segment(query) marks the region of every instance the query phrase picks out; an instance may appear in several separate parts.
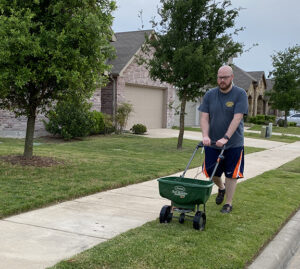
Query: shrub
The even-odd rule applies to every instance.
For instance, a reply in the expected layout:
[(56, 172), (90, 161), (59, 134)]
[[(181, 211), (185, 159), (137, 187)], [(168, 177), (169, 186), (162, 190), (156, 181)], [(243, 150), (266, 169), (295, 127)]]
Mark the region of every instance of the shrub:
[(128, 118), (130, 114), (133, 110), (133, 108), (131, 104), (125, 103), (123, 103), (119, 105), (117, 111), (115, 118), (116, 122), (116, 129), (117, 133), (122, 133), (127, 123)]
[(45, 127), (47, 131), (54, 135), (58, 135), (62, 136), (65, 140), (69, 140), (75, 137), (84, 137), (89, 135), (93, 126), (93, 122), (90, 110), (91, 106), (88, 102), (77, 99), (78, 100), (61, 101), (57, 103), (53, 110), (49, 111), (46, 116), (50, 120), (47, 122), (44, 121)]
[(114, 132), (115, 131), (115, 127), (114, 127), (111, 115), (105, 114), (103, 114), (104, 126), (104, 134), (110, 134)]
[(277, 125), (280, 127), (284, 127), (284, 120), (283, 119), (279, 119), (277, 122)]
[(270, 122), (275, 123), (276, 117), (272, 115), (258, 115), (256, 116), (248, 116), (247, 119), (250, 123), (258, 124), (260, 125), (269, 124)]
[(105, 132), (105, 126), (104, 117), (103, 113), (99, 112), (94, 110), (95, 111), (90, 112), (90, 116), (92, 121), (92, 127), (90, 131), (90, 134), (104, 134)]
[(297, 126), (297, 123), (295, 122), (288, 122), (288, 126), (295, 127)]
[(145, 125), (141, 124), (135, 124), (135, 126), (134, 124), (130, 130), (135, 134), (143, 134), (148, 131), (147, 130), (147, 129)]

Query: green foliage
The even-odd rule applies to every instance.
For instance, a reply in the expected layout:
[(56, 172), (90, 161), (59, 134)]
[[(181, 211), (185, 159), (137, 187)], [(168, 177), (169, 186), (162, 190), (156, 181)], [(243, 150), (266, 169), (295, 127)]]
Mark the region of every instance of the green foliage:
[(280, 127), (284, 127), (284, 119), (280, 119), (277, 121), (277, 125)]
[(135, 124), (135, 126), (134, 124), (130, 130), (135, 134), (143, 134), (148, 131), (147, 130), (147, 129), (145, 125), (141, 124)]
[[(110, 68), (106, 63), (107, 59), (113, 57), (113, 49), (110, 43), (112, 34), (111, 27), (113, 19), (111, 12), (116, 8), (114, 0), (65, 1), (59, 0), (47, 1), (43, 0), (31, 1), (18, 1), (2, 0), (0, 6), (0, 108), (12, 111), (17, 116), (23, 115), (34, 121), (38, 112), (43, 112), (56, 101), (63, 99), (71, 95), (90, 97), (95, 88), (102, 85), (107, 81), (103, 73)], [(34, 123), (29, 127), (34, 129)], [(33, 130), (31, 130), (31, 137), (33, 136)]]
[(269, 93), (270, 97), (270, 101), (273, 108), (285, 111), (285, 115), (287, 116), (289, 110), (293, 109), (297, 110), (300, 106), (300, 45), (295, 45), (297, 46), (287, 48), (286, 50), (277, 52), (276, 54), (272, 55), (273, 66), (274, 70), (270, 73), (274, 76), (275, 82), (274, 86), (271, 92)]
[(105, 114), (103, 114), (104, 128), (104, 134), (110, 134), (114, 132), (115, 130), (115, 129), (111, 115)]
[[(242, 50), (242, 45), (232, 40), (232, 35), (228, 33), (228, 29), (233, 28), (235, 19), (238, 15), (238, 9), (229, 9), (230, 1), (225, 1), (217, 2), (209, 0), (202, 1), (196, 0), (184, 1), (186, 0), (161, 0), (162, 6), (158, 11), (161, 18), (159, 25), (160, 27), (156, 33), (156, 38), (150, 38), (142, 51), (151, 56), (153, 52), (153, 57), (141, 59), (147, 66), (150, 71), (150, 76), (161, 81), (170, 83), (179, 89), (179, 98), (185, 97), (187, 101), (194, 100), (204, 93), (200, 89), (208, 85), (215, 84), (217, 71), (219, 67)], [(155, 27), (158, 23), (153, 22)]]
[(186, 101), (194, 101), (206, 92), (203, 90), (216, 83), (216, 77), (218, 68), (238, 53), (242, 52), (242, 44), (233, 41), (232, 35), (243, 29), (235, 29), (231, 35), (230, 29), (234, 27), (235, 20), (238, 15), (238, 9), (230, 9), (231, 2), (226, 0), (220, 1), (205, 0), (201, 1), (197, 0), (161, 0), (162, 6), (158, 11), (161, 18), (159, 23), (153, 21), (153, 26), (157, 29), (155, 37), (149, 37), (143, 49), (144, 55), (139, 58), (139, 63), (145, 64), (148, 69), (152, 79), (172, 84), (178, 89), (177, 93), (181, 101), (180, 116), (180, 133), (177, 147), (181, 148), (183, 136), (185, 107)]
[(296, 127), (297, 125), (297, 123), (295, 122), (288, 122), (288, 126), (292, 127)]
[(247, 118), (247, 122), (248, 122), (261, 125), (272, 123), (275, 123), (276, 116), (270, 115), (258, 115), (254, 116), (248, 116)]
[(92, 121), (92, 127), (90, 131), (90, 134), (103, 134), (105, 133), (105, 129), (104, 114), (98, 111), (93, 110), (95, 111), (90, 112), (90, 117)]
[(123, 103), (119, 105), (118, 104), (117, 112), (115, 117), (116, 123), (117, 124), (116, 129), (117, 133), (122, 133), (127, 123), (127, 121), (131, 112), (133, 111), (133, 107), (131, 104), (127, 103)]
[(91, 104), (88, 103), (79, 99), (75, 100), (69, 101), (64, 101), (58, 102), (54, 109), (48, 112), (47, 116), (49, 120), (48, 122), (44, 121), (45, 126), (47, 131), (54, 135), (58, 135), (62, 136), (65, 140), (69, 140), (76, 137), (84, 137), (89, 135), (93, 129), (94, 132), (99, 125), (97, 124), (97, 120), (92, 118), (92, 113), (90, 112)]
[(44, 124), (47, 131), (54, 135), (58, 135), (62, 136), (65, 140), (69, 140), (76, 137), (84, 137), (89, 135), (98, 134), (105, 134), (112, 133), (114, 130), (110, 116), (97, 111), (90, 111), (92, 105), (86, 101), (79, 98), (74, 98), (72, 99), (58, 102), (56, 106), (51, 110), (47, 113), (48, 121), (44, 121)]

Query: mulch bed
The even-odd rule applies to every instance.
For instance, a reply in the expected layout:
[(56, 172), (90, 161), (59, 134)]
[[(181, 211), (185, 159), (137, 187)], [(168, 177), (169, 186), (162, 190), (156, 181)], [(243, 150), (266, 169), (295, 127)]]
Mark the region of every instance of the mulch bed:
[(41, 167), (50, 167), (58, 165), (63, 165), (64, 163), (63, 161), (59, 161), (55, 159), (50, 157), (38, 156), (34, 156), (30, 159), (26, 159), (22, 156), (16, 156), (10, 155), (8, 156), (1, 156), (0, 159), (11, 164), (16, 165), (28, 166)]

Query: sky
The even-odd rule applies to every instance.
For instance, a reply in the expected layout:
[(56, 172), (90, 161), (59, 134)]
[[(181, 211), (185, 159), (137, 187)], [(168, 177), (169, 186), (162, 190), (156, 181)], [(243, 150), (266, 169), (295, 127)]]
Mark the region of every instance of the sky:
[[(240, 12), (235, 25), (236, 28), (245, 27), (245, 31), (239, 32), (238, 36), (234, 37), (234, 40), (243, 43), (245, 49), (252, 48), (249, 52), (246, 52), (232, 61), (245, 71), (264, 71), (267, 78), (272, 68), (272, 61), (271, 56), (292, 46), (300, 45), (300, 0), (231, 0), (232, 8), (242, 7), (243, 8)], [(116, 32), (121, 32), (152, 29), (150, 21), (154, 16), (158, 22), (160, 18), (157, 12), (157, 7), (161, 5), (159, 0), (116, 0), (118, 8), (112, 15), (115, 17), (112, 29)], [(142, 20), (138, 15), (142, 9)], [(258, 46), (253, 46), (253, 44), (258, 44)]]

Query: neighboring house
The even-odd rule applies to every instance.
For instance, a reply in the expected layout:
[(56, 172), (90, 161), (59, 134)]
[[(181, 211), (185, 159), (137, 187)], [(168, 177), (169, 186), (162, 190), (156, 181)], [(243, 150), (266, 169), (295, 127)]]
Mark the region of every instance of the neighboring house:
[[(93, 104), (93, 109), (114, 116), (117, 110), (118, 105), (125, 102), (133, 105), (133, 111), (130, 115), (126, 129), (130, 129), (133, 124), (140, 123), (144, 124), (148, 128), (167, 128), (172, 126), (174, 113), (170, 105), (173, 101), (175, 97), (175, 89), (169, 84), (151, 80), (148, 72), (145, 67), (137, 64), (135, 56), (141, 54), (141, 48), (145, 41), (145, 35), (152, 36), (153, 30), (138, 31), (117, 33), (113, 36), (112, 44), (116, 50), (116, 59), (109, 61), (112, 66), (109, 82), (106, 87), (96, 90), (91, 100)], [(12, 113), (0, 109), (0, 137), (25, 137), (26, 131), (26, 117), (16, 119)], [(39, 115), (36, 121), (35, 137), (46, 135), (47, 133), (42, 122), (43, 116)]]
[(96, 91), (94, 97), (94, 108), (100, 111), (113, 116), (115, 115), (119, 104), (125, 103), (129, 103), (133, 105), (133, 113), (131, 113), (127, 124), (126, 129), (130, 129), (133, 124), (142, 123), (148, 128), (167, 128), (172, 126), (174, 112), (170, 106), (175, 97), (175, 88), (169, 84), (151, 80), (148, 72), (146, 68), (136, 62), (136, 56), (142, 54), (141, 48), (145, 41), (145, 35), (149, 36), (153, 35), (153, 30), (138, 31), (115, 33), (115, 39), (112, 43), (116, 50), (116, 59), (109, 62), (113, 67), (111, 71), (111, 78), (109, 84), (105, 87)]
[[(234, 75), (233, 83), (237, 86), (243, 88), (247, 92), (249, 108), (248, 113), (249, 116), (255, 116), (258, 114), (270, 114), (269, 99), (268, 95), (266, 97), (266, 92), (273, 88), (274, 82), (271, 80), (266, 79), (264, 71), (247, 72), (243, 70), (237, 66), (233, 64), (232, 67)], [(185, 126), (200, 126), (200, 113), (197, 109), (200, 104), (202, 99), (200, 97), (198, 102), (187, 102), (186, 109)], [(179, 115), (175, 115), (174, 125), (179, 126)], [(174, 104), (175, 107), (179, 105), (180, 103), (177, 96), (176, 97)], [(272, 109), (271, 113), (277, 115), (278, 111), (273, 111)]]

